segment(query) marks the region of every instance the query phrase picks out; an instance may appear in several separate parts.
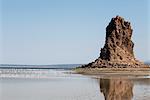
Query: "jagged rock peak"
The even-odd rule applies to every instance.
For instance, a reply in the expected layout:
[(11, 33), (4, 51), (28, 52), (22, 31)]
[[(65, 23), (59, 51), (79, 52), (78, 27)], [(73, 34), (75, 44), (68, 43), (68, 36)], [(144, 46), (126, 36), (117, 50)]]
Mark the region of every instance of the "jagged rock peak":
[(101, 48), (100, 57), (93, 62), (90, 63), (86, 65), (80, 66), (83, 68), (87, 67), (92, 68), (126, 68), (145, 68), (149, 67), (149, 66), (135, 59), (133, 50), (134, 44), (131, 39), (133, 30), (132, 30), (130, 22), (123, 20), (125, 19), (119, 16), (115, 16), (117, 17), (112, 18), (109, 24), (106, 28), (106, 34), (105, 43), (103, 48)]
[(133, 58), (134, 58), (134, 55), (133, 50), (134, 44), (131, 40), (132, 32), (133, 30), (131, 28), (130, 22), (125, 21), (124, 18), (123, 18), (119, 16), (114, 17), (116, 18), (112, 18), (109, 24), (106, 28), (106, 35), (105, 44), (103, 48), (101, 49), (100, 58), (104, 60), (110, 60), (108, 61), (115, 60), (126, 60), (128, 57)]

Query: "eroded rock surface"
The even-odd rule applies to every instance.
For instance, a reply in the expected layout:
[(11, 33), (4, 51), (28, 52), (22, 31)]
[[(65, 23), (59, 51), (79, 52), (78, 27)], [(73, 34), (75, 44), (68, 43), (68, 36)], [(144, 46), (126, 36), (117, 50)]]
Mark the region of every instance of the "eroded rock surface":
[(109, 67), (114, 68), (118, 67), (121, 68), (134, 68), (141, 67), (139, 68), (147, 67), (149, 67), (148, 66), (141, 62), (135, 59), (134, 55), (134, 51), (133, 50), (134, 44), (131, 39), (133, 30), (132, 30), (130, 22), (123, 20), (125, 19), (119, 16), (114, 17), (116, 18), (112, 18), (109, 24), (106, 28), (106, 33), (105, 44), (103, 48), (101, 50), (100, 57), (93, 62), (88, 64), (89, 65), (84, 65), (81, 67), (90, 67), (94, 68), (97, 67), (102, 68), (106, 67), (109, 68)]

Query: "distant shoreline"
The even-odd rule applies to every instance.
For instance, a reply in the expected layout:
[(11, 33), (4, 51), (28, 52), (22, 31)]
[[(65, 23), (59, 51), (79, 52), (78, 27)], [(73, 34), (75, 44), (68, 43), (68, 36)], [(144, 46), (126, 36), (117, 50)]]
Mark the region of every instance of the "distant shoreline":
[(80, 66), (83, 64), (63, 64), (49, 65), (25, 65), (11, 64), (0, 64), (0, 69), (72, 69), (78, 67), (76, 66)]
[(42, 67), (44, 68), (40, 67), (0, 67), (0, 69), (73, 69), (71, 68), (46, 68)]

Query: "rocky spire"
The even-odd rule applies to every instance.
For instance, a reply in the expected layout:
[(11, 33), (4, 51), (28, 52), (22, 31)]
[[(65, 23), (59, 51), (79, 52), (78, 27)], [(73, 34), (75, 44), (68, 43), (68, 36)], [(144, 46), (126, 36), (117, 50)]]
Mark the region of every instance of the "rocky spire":
[(112, 18), (109, 24), (106, 28), (106, 35), (104, 47), (102, 48), (100, 53), (100, 57), (93, 62), (90, 63), (86, 65), (81, 66), (84, 68), (85, 67), (96, 68), (94, 67), (103, 68), (133, 68), (144, 67), (148, 67), (148, 66), (141, 62), (135, 59), (134, 55), (134, 51), (133, 50), (134, 44), (131, 39), (132, 34), (133, 30), (132, 30), (130, 22), (123, 20), (125, 19), (119, 16), (114, 17), (116, 18)]
[(126, 21), (124, 21), (124, 19), (118, 16), (115, 16), (117, 17), (111, 19), (111, 21), (107, 27), (106, 28), (106, 38), (104, 47), (101, 49), (100, 58), (104, 60), (110, 60), (108, 61), (118, 60), (116, 61), (121, 60), (127, 60), (129, 58), (134, 58), (133, 47), (134, 47), (134, 43), (131, 41), (132, 31), (130, 23)]

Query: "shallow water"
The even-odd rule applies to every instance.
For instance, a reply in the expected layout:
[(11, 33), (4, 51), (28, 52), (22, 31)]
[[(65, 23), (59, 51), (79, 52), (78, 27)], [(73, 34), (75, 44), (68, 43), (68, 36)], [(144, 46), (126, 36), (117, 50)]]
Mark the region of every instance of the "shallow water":
[(92, 76), (87, 76), (76, 74), (74, 74), (70, 73), (70, 70), (66, 70), (38, 69), (0, 69), (0, 100), (150, 100), (150, 80), (149, 76), (147, 77), (114, 77), (108, 78), (110, 77)]

